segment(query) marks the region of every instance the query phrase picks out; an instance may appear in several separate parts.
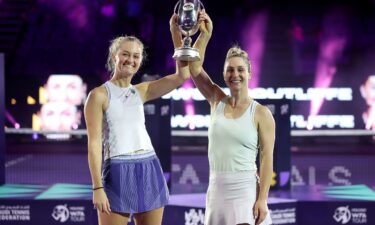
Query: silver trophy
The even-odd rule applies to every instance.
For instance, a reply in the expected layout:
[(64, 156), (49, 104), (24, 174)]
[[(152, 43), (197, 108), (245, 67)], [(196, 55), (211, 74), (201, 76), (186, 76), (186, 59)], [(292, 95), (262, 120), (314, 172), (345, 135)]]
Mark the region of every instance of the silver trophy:
[(198, 13), (205, 8), (204, 7), (200, 0), (179, 0), (175, 6), (174, 11), (178, 16), (178, 20), (177, 23), (180, 30), (184, 37), (183, 40), (183, 46), (175, 49), (174, 53), (173, 58), (177, 60), (188, 61), (196, 61), (200, 60), (199, 51), (195, 48), (190, 47), (192, 41), (190, 37), (195, 34), (198, 30), (199, 26), (198, 21)]

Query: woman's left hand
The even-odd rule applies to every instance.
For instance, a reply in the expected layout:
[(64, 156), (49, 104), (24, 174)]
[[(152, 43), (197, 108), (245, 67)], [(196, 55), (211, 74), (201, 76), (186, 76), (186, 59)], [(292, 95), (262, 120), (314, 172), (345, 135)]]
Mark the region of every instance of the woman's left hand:
[(258, 225), (262, 223), (265, 219), (268, 213), (269, 213), (267, 204), (266, 200), (260, 200), (258, 199), (255, 204), (253, 209), (253, 213), (255, 220), (255, 224)]
[(207, 11), (203, 10), (199, 13), (198, 19), (200, 31), (201, 33), (210, 37), (211, 37), (213, 29), (213, 25), (212, 21), (209, 16), (206, 12)]

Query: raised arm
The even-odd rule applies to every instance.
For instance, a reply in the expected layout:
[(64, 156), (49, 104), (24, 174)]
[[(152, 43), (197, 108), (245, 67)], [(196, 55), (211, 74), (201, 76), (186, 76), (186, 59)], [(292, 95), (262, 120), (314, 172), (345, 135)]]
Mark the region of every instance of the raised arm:
[[(144, 82), (136, 86), (141, 94), (144, 102), (154, 99), (158, 98), (168, 93), (182, 84), (190, 77), (190, 74), (188, 62), (181, 61), (177, 60), (176, 63), (176, 71), (174, 74), (168, 75), (157, 80), (156, 81)], [(175, 48), (182, 46), (181, 37), (181, 33), (180, 36), (176, 33), (171, 29), (172, 38), (173, 42)], [(170, 26), (172, 24), (172, 20), (176, 20), (176, 15), (172, 15), (170, 22)], [(177, 41), (180, 40), (180, 43)]]
[(200, 57), (199, 61), (190, 62), (190, 69), (193, 77), (199, 76), (203, 66), (205, 56), (205, 52), (209, 41), (211, 38), (213, 29), (213, 25), (212, 21), (206, 12), (204, 10), (200, 12), (199, 11), (199, 16), (198, 18), (200, 34), (199, 35), (193, 46), (194, 48), (198, 49)]
[[(190, 73), (192, 74), (192, 78), (196, 86), (209, 103), (213, 105), (212, 103), (216, 102), (225, 96), (225, 94), (220, 87), (215, 84), (210, 78), (208, 74), (204, 71), (203, 66), (206, 48), (212, 34), (212, 28), (213, 28), (211, 20), (205, 11), (199, 13), (198, 22), (199, 20), (200, 26), (199, 24), (200, 33), (194, 45), (194, 47), (198, 49), (200, 56), (200, 61), (190, 62), (189, 65)], [(181, 47), (183, 42), (181, 33), (178, 27), (177, 21), (178, 17), (175, 13), (170, 20), (170, 29), (172, 36), (173, 43), (175, 48)]]
[(102, 126), (103, 110), (104, 104), (106, 100), (106, 93), (104, 87), (99, 87), (90, 92), (84, 107), (84, 112), (87, 130), (88, 144), (88, 159), (89, 167), (92, 179), (93, 189), (100, 188), (93, 191), (93, 202), (96, 208), (101, 212), (110, 213), (110, 207), (109, 202), (106, 195), (104, 191), (101, 177), (102, 155)]
[(198, 75), (199, 76), (194, 77), (192, 76), (195, 85), (210, 104), (211, 106), (215, 106), (220, 100), (226, 96), (226, 95), (220, 87), (215, 83), (214, 83), (204, 69), (202, 67), (202, 69)]
[(203, 64), (205, 56), (205, 52), (209, 41), (212, 35), (213, 25), (211, 19), (205, 11), (200, 12), (198, 22), (199, 20), (200, 26), (199, 24), (200, 33), (193, 47), (198, 49), (200, 56), (200, 61), (190, 62), (189, 66), (192, 76), (192, 78), (196, 86), (207, 100), (211, 106), (215, 106), (217, 102), (219, 102), (222, 98), (226, 96), (220, 87), (211, 80), (209, 76), (203, 68)]
[(176, 62), (176, 73), (165, 76), (159, 79), (154, 81), (144, 82), (137, 85), (136, 86), (140, 92), (143, 100), (145, 102), (158, 98), (168, 93), (182, 84), (189, 78), (190, 74), (188, 66), (189, 65), (185, 62)]
[(260, 147), (260, 178), (259, 193), (258, 198), (254, 207), (254, 214), (257, 218), (256, 224), (260, 224), (265, 218), (268, 212), (267, 205), (267, 201), (269, 190), (271, 183), (273, 171), (273, 152), (275, 140), (275, 122), (273, 117), (269, 109), (265, 106), (259, 105), (256, 110), (256, 115), (255, 119), (258, 126), (259, 139)]

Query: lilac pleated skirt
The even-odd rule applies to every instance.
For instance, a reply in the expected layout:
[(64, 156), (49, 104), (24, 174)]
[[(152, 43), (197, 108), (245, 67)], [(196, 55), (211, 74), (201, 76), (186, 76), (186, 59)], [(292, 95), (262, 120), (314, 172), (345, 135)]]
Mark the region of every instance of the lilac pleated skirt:
[(145, 158), (131, 159), (115, 158), (117, 159), (107, 159), (104, 163), (102, 173), (104, 189), (109, 201), (111, 210), (114, 212), (131, 214), (149, 211), (162, 207), (168, 204), (169, 196), (169, 192), (159, 160), (156, 155), (152, 155)]

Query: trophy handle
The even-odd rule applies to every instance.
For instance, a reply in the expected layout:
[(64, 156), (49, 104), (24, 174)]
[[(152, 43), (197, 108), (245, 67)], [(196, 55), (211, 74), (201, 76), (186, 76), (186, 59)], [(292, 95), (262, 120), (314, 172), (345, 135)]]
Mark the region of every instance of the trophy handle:
[(176, 3), (176, 4), (174, 8), (174, 13), (177, 14), (178, 14), (177, 10), (180, 3), (180, 0)]
[(202, 1), (199, 0), (199, 2), (202, 8), (201, 10), (204, 10), (205, 8), (202, 2)]

